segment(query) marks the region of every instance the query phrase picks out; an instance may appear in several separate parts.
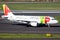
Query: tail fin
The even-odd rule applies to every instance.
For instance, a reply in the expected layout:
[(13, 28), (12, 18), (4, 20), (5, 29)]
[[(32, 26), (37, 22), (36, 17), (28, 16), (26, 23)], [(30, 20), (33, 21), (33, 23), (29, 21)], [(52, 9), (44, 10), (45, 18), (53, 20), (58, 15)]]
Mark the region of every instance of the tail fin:
[(8, 13), (12, 12), (11, 11), (8, 7), (7, 5), (3, 4), (3, 9), (5, 17), (6, 15), (7, 17)]

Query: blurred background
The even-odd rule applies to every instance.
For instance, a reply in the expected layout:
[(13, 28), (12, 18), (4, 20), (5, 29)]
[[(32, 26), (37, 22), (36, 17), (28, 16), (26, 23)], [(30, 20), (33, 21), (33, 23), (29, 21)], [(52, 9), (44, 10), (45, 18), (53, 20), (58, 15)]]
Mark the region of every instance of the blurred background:
[(60, 0), (0, 0), (0, 2), (60, 2)]

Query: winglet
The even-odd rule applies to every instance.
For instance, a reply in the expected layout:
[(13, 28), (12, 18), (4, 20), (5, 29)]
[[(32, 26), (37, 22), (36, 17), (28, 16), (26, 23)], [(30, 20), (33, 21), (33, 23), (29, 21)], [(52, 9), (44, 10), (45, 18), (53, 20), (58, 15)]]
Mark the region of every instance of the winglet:
[(7, 14), (11, 12), (11, 11), (6, 4), (3, 4), (3, 8), (4, 14), (5, 16), (9, 15)]

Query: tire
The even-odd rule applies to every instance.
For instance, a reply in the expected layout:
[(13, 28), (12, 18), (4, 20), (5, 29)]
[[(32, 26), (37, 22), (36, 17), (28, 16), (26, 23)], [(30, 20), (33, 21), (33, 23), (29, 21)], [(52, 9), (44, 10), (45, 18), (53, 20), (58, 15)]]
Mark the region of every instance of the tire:
[(27, 24), (26, 28), (27, 27), (31, 27), (31, 25)]

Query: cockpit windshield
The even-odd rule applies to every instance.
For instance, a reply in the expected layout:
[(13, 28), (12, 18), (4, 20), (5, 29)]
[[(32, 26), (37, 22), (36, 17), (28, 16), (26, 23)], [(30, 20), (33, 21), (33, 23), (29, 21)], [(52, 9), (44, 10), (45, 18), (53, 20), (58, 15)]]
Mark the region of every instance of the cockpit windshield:
[(54, 20), (56, 19), (51, 19)]

